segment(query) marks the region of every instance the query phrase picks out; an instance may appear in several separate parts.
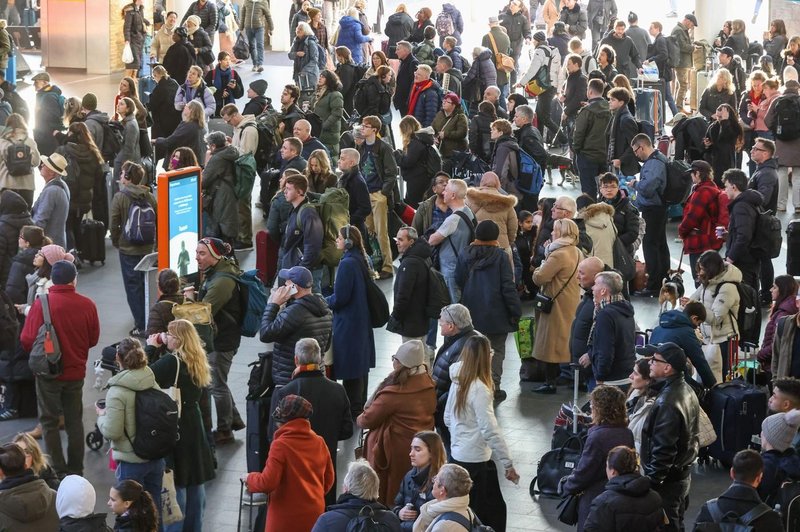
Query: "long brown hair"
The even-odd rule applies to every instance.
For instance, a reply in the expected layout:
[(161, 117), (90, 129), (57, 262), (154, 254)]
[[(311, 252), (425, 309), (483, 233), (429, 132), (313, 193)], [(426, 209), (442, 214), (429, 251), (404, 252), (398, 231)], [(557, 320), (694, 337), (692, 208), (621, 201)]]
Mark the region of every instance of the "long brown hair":
[(430, 454), (430, 460), (428, 472), (425, 482), (420, 488), (420, 492), (426, 492), (433, 486), (433, 480), (441, 468), (447, 461), (447, 455), (441, 438), (439, 434), (433, 431), (422, 431), (414, 434), (414, 439), (420, 439), (426, 446)]
[(94, 155), (100, 165), (104, 164), (104, 160), (100, 151), (94, 141), (85, 123), (81, 122), (73, 122), (69, 127), (68, 132), (68, 136), (72, 136), (76, 142), (76, 144), (81, 144), (87, 146), (92, 154)]
[(489, 339), (482, 335), (475, 335), (466, 340), (460, 357), (461, 367), (458, 376), (458, 388), (454, 410), (456, 415), (460, 415), (464, 410), (467, 404), (468, 391), (475, 381), (481, 381), (492, 393), (494, 385), (491, 375), (491, 349)]

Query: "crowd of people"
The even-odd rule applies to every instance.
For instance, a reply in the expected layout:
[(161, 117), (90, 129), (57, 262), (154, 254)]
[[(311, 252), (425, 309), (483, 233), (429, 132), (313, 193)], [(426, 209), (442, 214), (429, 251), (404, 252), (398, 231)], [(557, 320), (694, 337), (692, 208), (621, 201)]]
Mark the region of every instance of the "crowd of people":
[[(566, 501), (574, 496), (577, 530), (683, 530), (695, 461), (707, 455), (708, 392), (737, 373), (740, 339), (760, 344), (752, 370), (771, 394), (760, 428), (760, 451), (742, 448), (730, 453), (732, 487), (702, 507), (695, 526), (732, 515), (754, 530), (782, 530), (781, 491), (785, 482), (800, 481), (800, 363), (798, 283), (791, 275), (776, 274), (762, 211), (786, 212), (789, 201), (800, 214), (800, 180), (789, 180), (800, 149), (799, 37), (788, 38), (783, 20), (771, 20), (762, 45), (747, 41), (744, 20), (728, 21), (711, 46), (699, 36), (697, 16), (687, 13), (666, 36), (660, 20), (642, 28), (635, 13), (619, 20), (614, 0), (510, 2), (488, 22), (480, 45), (462, 54), (464, 20), (456, 4), (421, 9), (412, 17), (402, 3), (381, 28), (382, 8), (357, 0), (348, 8), (334, 1), (293, 0), (290, 15), (292, 80), (282, 87), (277, 107), (266, 94), (264, 47), (276, 25), (265, 0), (194, 1), (183, 17), (158, 5), (150, 22), (141, 0), (123, 6), (124, 39), (133, 54), (108, 114), (93, 93), (67, 98), (44, 71), (33, 76), (36, 99), (33, 135), (11, 79), (0, 84), (11, 111), (0, 136), (0, 378), (6, 387), (0, 421), (36, 416), (41, 425), (0, 447), (0, 530), (108, 530), (106, 515), (94, 513), (97, 494), (84, 475), (83, 391), (89, 352), (100, 341), (97, 305), (76, 290), (79, 270), (96, 259), (85, 219), (89, 212), (117, 251), (133, 329), (109, 350), (112, 375), (96, 408), (98, 432), (110, 443), (115, 482), (107, 501), (118, 531), (200, 531), (204, 525), (205, 485), (216, 477), (216, 448), (231, 444), (245, 427), (264, 442), (261, 454), (248, 447), (248, 473), (240, 479), (248, 494), (268, 493), (264, 530), (345, 531), (366, 518), (390, 530), (436, 531), (472, 529), (479, 523), (504, 532), (508, 513), (499, 480), (521, 481), (494, 409), (509, 397), (502, 384), (508, 339), (532, 321), (536, 330), (527, 347), (519, 341), (520, 380), (540, 383), (532, 392), (551, 396), (570, 384), (588, 391), (591, 422), (577, 464), (558, 486)], [(156, 249), (156, 172), (201, 166), (203, 230), (194, 252), (200, 276), (166, 268), (158, 273), (159, 300), (147, 309), (141, 260)], [(275, 257), (258, 248), (274, 271), (256, 330), (246, 332), (254, 288), (246, 286), (237, 254), (253, 249), (253, 208), (262, 211)], [(271, 346), (257, 366), (262, 416), (241, 415), (227, 380), (244, 335)], [(383, 324), (403, 342), (391, 358), (392, 369), (369, 394), (375, 359), (375, 281), (391, 281), (393, 297)], [(675, 144), (648, 131), (633, 80), (644, 78), (661, 89)], [(577, 172), (580, 196), (540, 197), (545, 169)], [(671, 269), (667, 219), (679, 218), (680, 258), (696, 287), (691, 294)], [(350, 463), (337, 490), (337, 443), (358, 433), (361, 458)], [(164, 432), (153, 390), (168, 389), (179, 411)], [(658, 297), (658, 323), (642, 323), (633, 301)], [(137, 81), (150, 43), (154, 88), (142, 95)], [(237, 32), (249, 49), (251, 73), (236, 56)], [(764, 331), (747, 316), (770, 307)], [(671, 199), (676, 183), (686, 183), (683, 198)], [(35, 168), (46, 184), (35, 194)], [(530, 66), (519, 67), (529, 48)], [(686, 161), (676, 178), (674, 162)]]

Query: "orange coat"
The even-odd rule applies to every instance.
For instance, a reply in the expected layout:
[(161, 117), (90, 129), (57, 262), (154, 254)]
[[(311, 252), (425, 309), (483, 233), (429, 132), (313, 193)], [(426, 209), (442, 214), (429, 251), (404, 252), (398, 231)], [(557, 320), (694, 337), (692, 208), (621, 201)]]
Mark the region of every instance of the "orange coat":
[(405, 385), (389, 385), (377, 392), (372, 401), (358, 418), (357, 422), (361, 428), (370, 429), (365, 446), (365, 456), (380, 478), (379, 502), (388, 506), (392, 505), (404, 475), (411, 469), (409, 450), (414, 434), (420, 431), (433, 429), (436, 406), (436, 397), (433, 381), (427, 372), (410, 376)]
[(334, 483), (335, 476), (330, 454), (323, 438), (312, 431), (308, 419), (293, 419), (276, 430), (265, 467), (263, 471), (250, 473), (247, 478), (247, 485), (251, 492), (265, 493), (269, 494), (269, 510), (267, 514), (265, 532), (280, 532), (290, 530), (294, 532), (307, 532), (311, 530), (319, 517), (325, 510), (324, 496)]
[(548, 37), (552, 35), (553, 25), (559, 20), (561, 7), (557, 8), (554, 0), (546, 0), (543, 6), (542, 15), (546, 25), (546, 33)]

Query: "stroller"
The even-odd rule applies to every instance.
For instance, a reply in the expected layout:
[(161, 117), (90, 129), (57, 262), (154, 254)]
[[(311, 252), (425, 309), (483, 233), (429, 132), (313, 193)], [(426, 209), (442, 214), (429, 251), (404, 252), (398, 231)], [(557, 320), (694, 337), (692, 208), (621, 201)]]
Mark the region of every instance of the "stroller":
[[(96, 378), (94, 386), (99, 391), (103, 385), (103, 375), (105, 370), (110, 371), (112, 376), (116, 375), (120, 371), (116, 362), (117, 348), (117, 344), (113, 344), (102, 349), (100, 360), (96, 360), (94, 365)], [(99, 450), (103, 446), (104, 438), (96, 422), (94, 430), (86, 434), (85, 441), (88, 448), (95, 451)], [(104, 398), (98, 401), (97, 406), (105, 407), (105, 403)]]

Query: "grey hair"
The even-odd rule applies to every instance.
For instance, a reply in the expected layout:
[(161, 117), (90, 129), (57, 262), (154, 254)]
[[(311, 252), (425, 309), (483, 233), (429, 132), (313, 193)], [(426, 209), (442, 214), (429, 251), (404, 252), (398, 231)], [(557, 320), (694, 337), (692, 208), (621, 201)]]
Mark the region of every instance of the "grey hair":
[(534, 112), (530, 105), (520, 105), (522, 106), (515, 107), (514, 110), (515, 115), (521, 115), (525, 117), (527, 121), (532, 121), (534, 114)]
[(207, 144), (212, 145), (216, 148), (222, 148), (226, 146), (227, 141), (226, 137), (224, 133), (220, 131), (214, 131), (205, 136), (205, 140)]
[(622, 292), (624, 283), (620, 274), (614, 271), (602, 271), (595, 275), (595, 283), (600, 282), (607, 288), (608, 288), (612, 295), (617, 295)]
[(448, 184), (455, 193), (457, 198), (462, 200), (466, 198), (468, 187), (465, 181), (460, 179), (453, 178), (448, 181)]
[(577, 205), (575, 201), (572, 197), (566, 196), (561, 196), (557, 198), (557, 200), (562, 208), (567, 210), (574, 216), (577, 211)]
[(396, 43), (396, 47), (401, 47), (405, 48), (408, 52), (412, 51), (412, 45), (407, 41), (399, 41)]
[(359, 151), (353, 148), (345, 148), (340, 151), (340, 158), (346, 155), (347, 156), (353, 159), (356, 164), (360, 163), (361, 156)]
[(322, 364), (321, 350), (317, 340), (313, 338), (302, 338), (296, 342), (294, 352), (298, 365), (317, 364)]
[(470, 312), (468, 308), (461, 304), (456, 303), (445, 306), (442, 310), (440, 317), (443, 320), (454, 325), (457, 329), (462, 330), (472, 325), (472, 320)]
[(443, 465), (436, 474), (437, 481), (445, 490), (448, 498), (454, 498), (469, 495), (473, 482), (468, 471), (460, 465), (448, 463)]
[(501, 94), (500, 88), (495, 85), (490, 85), (489, 87), (488, 85), (484, 91), (485, 94), (488, 91), (490, 91), (499, 97)]
[(380, 481), (378, 476), (366, 460), (360, 459), (349, 464), (347, 473), (343, 481), (343, 487), (345, 492), (368, 501), (374, 501), (378, 499)]
[(418, 240), (419, 236), (419, 235), (416, 229), (412, 226), (404, 226), (400, 228), (401, 231), (405, 231), (409, 239), (414, 241)]
[(299, 22), (296, 27), (302, 30), (304, 36), (307, 36), (314, 35), (313, 30), (312, 30), (310, 25), (306, 22)]

